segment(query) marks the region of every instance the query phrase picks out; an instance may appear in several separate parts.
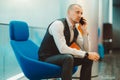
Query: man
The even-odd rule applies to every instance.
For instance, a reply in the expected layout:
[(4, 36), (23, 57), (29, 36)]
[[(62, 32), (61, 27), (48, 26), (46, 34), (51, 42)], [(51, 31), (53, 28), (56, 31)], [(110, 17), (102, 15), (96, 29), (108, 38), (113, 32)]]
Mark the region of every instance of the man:
[[(72, 70), (74, 66), (82, 65), (81, 71), (80, 80), (91, 80), (91, 70), (93, 61), (97, 61), (99, 58), (99, 57), (98, 53), (94, 52), (88, 52), (89, 50), (89, 42), (88, 38), (87, 23), (85, 19), (84, 20), (84, 24), (80, 26), (83, 32), (83, 37), (80, 36), (78, 31), (76, 27), (75, 26), (76, 23), (80, 23), (79, 22), (82, 16), (83, 12), (83, 11), (80, 5), (76, 4), (71, 4), (68, 8), (67, 13), (67, 17), (62, 19), (59, 19), (51, 23), (48, 27), (47, 31), (39, 49), (39, 60), (41, 60), (50, 63), (58, 65), (62, 67), (62, 72), (61, 76), (62, 80), (72, 80)], [(70, 46), (74, 41), (80, 48), (80, 50), (74, 49), (76, 48), (71, 48)]]

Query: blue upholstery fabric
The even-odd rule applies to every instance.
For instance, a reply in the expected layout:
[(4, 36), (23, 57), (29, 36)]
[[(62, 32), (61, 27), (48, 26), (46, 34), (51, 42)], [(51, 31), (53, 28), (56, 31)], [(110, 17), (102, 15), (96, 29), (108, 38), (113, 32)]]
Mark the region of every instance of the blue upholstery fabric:
[(98, 46), (98, 52), (100, 56), (101, 59), (105, 58), (104, 57), (104, 46), (103, 45), (99, 43)]
[[(39, 47), (34, 43), (30, 40), (28, 40), (29, 34), (28, 26), (27, 23), (19, 21), (14, 21), (10, 22), (10, 36), (11, 40), (10, 42), (16, 57), (19, 64), (24, 74), (28, 79), (33, 80), (47, 79), (50, 78), (56, 78), (62, 76), (60, 75), (61, 73), (61, 67), (57, 65), (52, 64), (40, 61), (38, 61), (38, 49)], [(76, 66), (73, 70), (73, 73), (76, 72), (77, 68)]]
[(10, 24), (10, 36), (12, 40), (21, 41), (27, 40), (29, 36), (29, 32), (27, 26), (28, 26), (27, 23), (20, 21), (11, 21)]
[[(98, 44), (98, 52), (100, 56), (100, 59), (103, 59), (104, 57), (104, 48), (103, 44), (99, 43)], [(101, 30), (100, 32), (100, 27), (98, 27), (98, 39), (100, 38)]]

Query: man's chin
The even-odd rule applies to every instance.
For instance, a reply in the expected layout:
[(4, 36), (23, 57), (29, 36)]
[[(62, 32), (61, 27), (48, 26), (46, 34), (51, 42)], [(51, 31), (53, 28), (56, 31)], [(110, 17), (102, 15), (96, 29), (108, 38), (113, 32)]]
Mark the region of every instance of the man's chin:
[(79, 23), (80, 20), (76, 20), (76, 23)]
[(75, 22), (74, 20), (74, 23), (78, 23), (80, 22), (76, 20)]
[(79, 21), (74, 22), (77, 23), (79, 23)]

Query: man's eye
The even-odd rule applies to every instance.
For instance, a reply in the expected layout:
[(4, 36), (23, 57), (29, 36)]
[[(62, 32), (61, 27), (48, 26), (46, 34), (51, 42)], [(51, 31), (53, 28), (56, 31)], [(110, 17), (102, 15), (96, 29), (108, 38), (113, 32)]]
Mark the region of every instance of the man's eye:
[(83, 13), (84, 12), (81, 12), (81, 16)]
[(75, 12), (78, 14), (81, 12), (77, 11)]
[(83, 12), (77, 11), (76, 11), (77, 14), (81, 14), (82, 16)]

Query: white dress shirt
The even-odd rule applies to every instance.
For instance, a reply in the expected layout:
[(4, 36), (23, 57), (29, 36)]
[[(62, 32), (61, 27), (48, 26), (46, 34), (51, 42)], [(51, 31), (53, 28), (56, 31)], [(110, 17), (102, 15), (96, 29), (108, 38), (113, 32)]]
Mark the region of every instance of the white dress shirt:
[[(72, 48), (67, 45), (66, 42), (64, 34), (64, 26), (62, 22), (63, 21), (55, 20), (57, 21), (53, 22), (49, 28), (49, 32), (51, 36), (52, 35), (54, 39), (56, 45), (61, 54), (72, 54), (74, 57), (79, 58), (84, 58), (84, 57), (86, 53), (87, 50), (88, 52), (89, 47), (89, 43), (88, 45), (89, 42), (88, 37), (89, 36), (85, 35), (83, 37), (79, 35), (78, 36), (76, 42), (79, 46), (81, 49), (79, 50), (75, 49), (77, 48)], [(73, 39), (74, 35), (73, 29), (73, 26), (68, 19), (69, 18), (65, 18), (67, 19), (67, 21), (70, 31), (70, 43)]]

